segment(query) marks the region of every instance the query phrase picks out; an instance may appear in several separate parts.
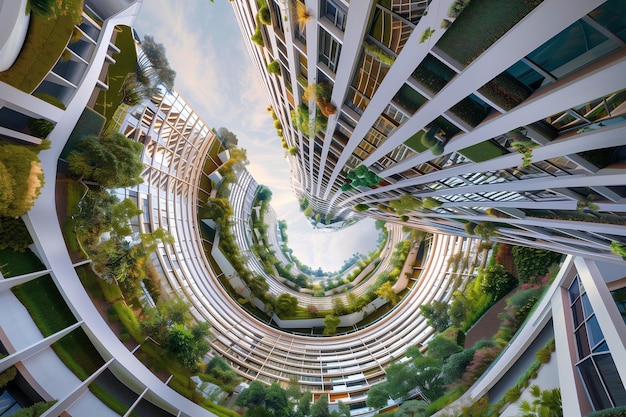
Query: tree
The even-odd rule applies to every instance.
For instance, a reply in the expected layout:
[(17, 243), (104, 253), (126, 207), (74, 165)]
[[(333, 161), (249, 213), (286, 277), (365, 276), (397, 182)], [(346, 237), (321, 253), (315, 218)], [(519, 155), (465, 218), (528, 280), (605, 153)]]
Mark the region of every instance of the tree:
[(376, 290), (376, 295), (384, 298), (393, 305), (395, 306), (401, 297), (396, 293), (391, 282), (387, 281)]
[(509, 273), (503, 265), (497, 264), (490, 265), (480, 271), (480, 278), (481, 288), (484, 293), (492, 295), (494, 302), (500, 299), (510, 291), (517, 286), (517, 279)]
[(238, 139), (236, 135), (225, 127), (221, 127), (217, 130), (217, 134), (220, 139), (223, 146), (227, 149), (231, 149), (236, 147), (238, 143)]
[(313, 405), (311, 408), (311, 414), (310, 412), (311, 417), (330, 417), (329, 405), (328, 400), (328, 396), (324, 393)]
[(323, 330), (324, 335), (331, 335), (335, 334), (338, 326), (339, 326), (341, 319), (338, 317), (331, 315), (327, 315), (324, 319), (324, 332)]
[(414, 358), (413, 364), (415, 371), (414, 379), (417, 385), (424, 396), (431, 401), (443, 395), (445, 391), (443, 377), (441, 373), (441, 364), (439, 360), (428, 356)]
[(44, 178), (39, 158), (35, 152), (28, 146), (8, 144), (2, 144), (0, 147), (0, 216), (13, 217), (21, 216), (30, 210), (40, 193), (40, 191), (44, 184)]
[(351, 415), (350, 408), (346, 403), (345, 405), (342, 401), (338, 401), (338, 411), (333, 411), (333, 417), (335, 416), (340, 417), (350, 417)]
[(132, 140), (120, 133), (115, 132), (105, 136), (87, 136), (80, 142), (67, 158), (70, 173), (78, 177), (94, 181), (103, 187), (112, 188), (136, 186), (144, 181), (141, 176), (144, 166), (140, 158), (144, 146), (140, 143)]
[(530, 393), (533, 398), (532, 402), (525, 400), (521, 401), (519, 405), (519, 410), (523, 413), (521, 417), (562, 417), (563, 415), (561, 393), (559, 388), (542, 390), (537, 384), (531, 385)]
[(168, 90), (173, 88), (176, 72), (170, 66), (165, 53), (165, 47), (161, 44), (155, 42), (153, 37), (149, 35), (145, 35), (141, 44), (144, 53), (138, 62), (137, 77), (140, 83), (153, 85), (160, 84), (165, 86)]
[(377, 384), (368, 390), (367, 395), (366, 405), (373, 408), (378, 409), (385, 407), (388, 403), (390, 397), (389, 393), (386, 388), (386, 384)]
[(461, 379), (467, 367), (472, 361), (475, 351), (472, 347), (453, 354), (448, 357), (442, 367), (442, 373), (445, 384), (451, 384)]
[(452, 340), (442, 334), (440, 334), (432, 339), (428, 344), (428, 356), (436, 359), (443, 363), (446, 359), (450, 356), (461, 351), (462, 347)]
[(344, 314), (345, 312), (345, 306), (343, 300), (340, 298), (334, 298), (333, 301), (333, 314), (336, 316), (340, 316)]
[(420, 416), (424, 415), (428, 405), (425, 401), (421, 400), (410, 400), (405, 402), (401, 404), (397, 411), (394, 413), (394, 417), (409, 417)]
[(301, 391), (298, 378), (296, 375), (291, 375), (289, 378), (289, 384), (286, 393), (289, 397), (296, 398), (297, 398), (301, 395)]
[(394, 398), (399, 398), (406, 399), (411, 391), (417, 386), (417, 374), (411, 363), (394, 363), (386, 369), (387, 379), (387, 389), (390, 395)]
[(285, 390), (277, 383), (274, 383), (265, 389), (265, 407), (273, 412), (272, 416), (287, 416), (287, 414), (289, 403)]
[(305, 391), (300, 398), (298, 402), (298, 409), (302, 414), (304, 416), (310, 415), (311, 409), (312, 395), (310, 391)]
[(168, 334), (166, 341), (166, 348), (173, 353), (177, 361), (182, 365), (190, 368), (196, 365), (199, 360), (208, 352), (209, 346), (205, 339), (208, 334), (208, 324), (204, 322), (189, 328), (182, 324), (177, 324), (170, 328)]
[(421, 312), (423, 316), (427, 319), (427, 323), (432, 327), (438, 332), (441, 332), (450, 326), (450, 318), (447, 312), (448, 308), (448, 304), (444, 302), (436, 300), (433, 300), (431, 303), (422, 305), (420, 307)]
[(298, 304), (298, 299), (291, 295), (286, 293), (282, 293), (277, 297), (275, 305), (275, 312), (279, 317), (284, 318), (291, 317), (296, 313)]
[(254, 407), (263, 406), (265, 403), (265, 394), (266, 396), (264, 385), (260, 381), (256, 380), (250, 384), (248, 388), (244, 389), (241, 393), (237, 398), (235, 404), (239, 406), (246, 407)]

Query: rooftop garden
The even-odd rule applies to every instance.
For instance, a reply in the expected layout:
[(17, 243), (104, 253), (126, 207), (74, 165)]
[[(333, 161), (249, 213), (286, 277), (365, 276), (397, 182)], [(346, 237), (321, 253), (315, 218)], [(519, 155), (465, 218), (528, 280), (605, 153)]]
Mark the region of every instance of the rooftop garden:
[(485, 141), (475, 145), (459, 150), (458, 153), (475, 162), (481, 162), (485, 161), (504, 155), (509, 152), (496, 144), (490, 141)]

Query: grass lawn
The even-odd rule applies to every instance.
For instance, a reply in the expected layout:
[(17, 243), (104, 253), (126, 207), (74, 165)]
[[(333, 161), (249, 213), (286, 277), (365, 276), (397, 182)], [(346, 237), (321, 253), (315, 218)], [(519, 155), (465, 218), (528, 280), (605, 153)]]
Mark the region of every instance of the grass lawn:
[(17, 276), (37, 271), (43, 270), (45, 267), (33, 252), (29, 250), (22, 252), (15, 252), (9, 248), (0, 250), (0, 269), (6, 278)]
[(134, 41), (131, 28), (127, 26), (117, 26), (120, 30), (116, 38), (115, 45), (120, 49), (120, 53), (112, 55), (116, 63), (109, 66), (106, 81), (109, 86), (109, 91), (102, 90), (99, 94), (97, 101), (94, 107), (95, 110), (106, 118), (107, 122), (110, 121), (115, 111), (121, 102), (121, 98), (118, 93), (127, 74), (135, 71), (136, 67), (137, 57)]
[(437, 44), (438, 47), (461, 64), (466, 65), (470, 63), (539, 4), (543, 0), (472, 0), (464, 9), (461, 14), (446, 31)]
[(462, 155), (475, 162), (481, 162), (489, 160), (503, 155), (509, 152), (499, 146), (489, 141), (486, 141), (457, 151)]
[(419, 109), (427, 100), (418, 92), (408, 85), (404, 84), (400, 89), (395, 96), (393, 100), (401, 105), (407, 110), (413, 113)]
[(422, 144), (421, 139), (425, 133), (425, 132), (421, 130), (415, 134), (408, 139), (408, 140), (404, 142), (404, 145), (419, 153), (420, 153), (428, 149), (425, 145)]
[[(0, 80), (19, 89), (31, 94), (51, 69), (55, 65), (69, 41), (74, 28), (73, 13), (54, 19), (49, 19), (32, 14), (29, 27), (23, 47), (17, 59), (11, 68), (0, 73)], [(70, 7), (75, 10), (82, 7), (82, 0), (67, 0), (67, 3), (71, 3)]]

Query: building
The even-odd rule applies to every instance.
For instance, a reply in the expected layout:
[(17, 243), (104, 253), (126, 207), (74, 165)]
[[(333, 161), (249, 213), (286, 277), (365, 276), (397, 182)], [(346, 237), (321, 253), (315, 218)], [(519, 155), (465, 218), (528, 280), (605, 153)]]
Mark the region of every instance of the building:
[[(294, 375), (304, 389), (350, 404), (353, 416), (374, 414), (364, 403), (369, 387), (385, 379), (385, 367), (417, 343), (427, 343), (433, 332), (419, 312), (419, 305), (435, 299), (448, 301), (454, 272), (445, 265), (448, 258), (461, 250), (479, 259), (478, 240), (469, 235), (474, 223), (491, 240), (548, 248), (568, 254), (559, 275), (525, 325), (502, 356), (458, 402), (466, 405), (485, 395), (496, 400), (546, 338), (555, 337), (558, 384), (563, 394), (564, 416), (584, 416), (588, 411), (624, 404), (626, 367), (618, 358), (626, 357), (624, 302), (626, 268), (622, 259), (609, 251), (610, 242), (625, 242), (624, 214), (623, 125), (625, 15), (623, 2), (594, 0), (523, 2), (537, 7), (521, 11), (479, 51), (449, 46), (483, 32), (468, 26), (481, 20), (476, 0), (456, 18), (447, 15), (450, 1), (360, 1), (357, 6), (338, 0), (293, 2), (268, 0), (271, 25), (257, 25), (257, 2), (236, 0), (232, 3), (245, 35), (266, 46), (249, 43), (251, 55), (263, 78), (294, 169), (293, 186), (330, 228), (341, 227), (366, 215), (435, 232), (417, 284), (397, 308), (373, 325), (348, 334), (326, 338), (289, 334), (255, 320), (230, 299), (220, 281), (225, 274), (206, 258), (196, 215), (198, 201), (212, 194), (211, 181), (220, 182), (216, 170), (223, 163), (214, 134), (176, 90), (131, 109), (119, 119), (119, 130), (144, 144), (145, 184), (119, 192), (134, 199), (144, 213), (134, 226), (143, 232), (162, 226), (177, 238), (175, 245), (162, 245), (153, 258), (169, 292), (187, 296), (195, 317), (212, 323), (212, 352), (226, 358), (238, 374), (249, 380), (287, 384)], [(76, 29), (83, 33), (79, 44), (65, 47), (33, 89), (25, 92), (0, 81), (0, 134), (3, 140), (40, 143), (25, 127), (27, 117), (52, 121), (52, 148), (40, 154), (47, 181), (39, 199), (24, 218), (43, 266), (41, 270), (0, 280), (0, 341), (7, 356), (0, 359), (0, 373), (15, 364), (37, 397), (59, 400), (46, 415), (118, 415), (87, 390), (90, 383), (109, 371), (130, 394), (128, 411), (146, 415), (214, 415), (179, 395), (157, 378), (118, 340), (86, 294), (62, 240), (55, 204), (57, 163), (67, 140), (96, 90), (107, 88), (102, 69), (113, 60), (115, 25), (131, 25), (141, 1), (85, 1), (88, 7)], [(77, 321), (46, 338), (37, 332), (30, 315), (10, 292), (14, 286), (50, 275)], [(50, 347), (57, 339), (82, 328), (102, 358), (104, 365), (83, 381), (66, 368)], [(64, 104), (58, 107), (32, 94), (38, 89)], [(250, 187), (241, 187), (241, 215), (245, 216)], [(322, 85), (307, 90), (317, 98), (302, 98), (309, 85)], [(497, 1), (489, 7), (503, 17)]]
[(355, 7), (342, 0), (304, 1), (268, 1), (269, 13), (260, 13), (258, 3), (240, 0), (232, 3), (253, 62), (260, 74), (289, 152), (293, 188), (331, 227), (342, 227), (347, 219), (369, 216), (431, 231), (467, 235), (478, 222), (493, 223), (493, 240), (539, 247), (606, 260), (617, 259), (608, 249), (611, 241), (625, 242), (624, 216), (624, 101), (626, 84), (624, 50), (625, 6), (620, 0), (568, 2), (565, 14), (563, 0), (533, 1), (512, 8), (498, 1), (472, 2), (463, 9), (463, 1), (366, 1)]

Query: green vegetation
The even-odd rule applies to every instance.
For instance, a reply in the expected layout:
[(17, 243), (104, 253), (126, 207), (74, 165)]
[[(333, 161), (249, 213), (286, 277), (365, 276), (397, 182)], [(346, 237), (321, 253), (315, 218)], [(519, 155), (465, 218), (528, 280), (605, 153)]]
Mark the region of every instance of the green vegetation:
[(419, 131), (411, 137), (406, 141), (404, 142), (405, 146), (409, 147), (410, 148), (419, 153), (420, 153), (430, 148), (422, 144), (422, 138), (425, 134), (426, 133), (422, 130), (420, 131)]
[(348, 181), (342, 186), (342, 190), (345, 191), (361, 186), (366, 187), (372, 187), (379, 184), (383, 180), (374, 173), (374, 172), (370, 170), (364, 165), (360, 165), (353, 170), (349, 171), (346, 176), (349, 181)]
[(486, 97), (501, 107), (506, 110), (511, 110), (527, 98), (530, 94), (530, 90), (522, 83), (507, 73), (505, 72), (500, 74), (483, 86), (478, 91)]
[(72, 36), (74, 25), (81, 22), (82, 0), (63, 0), (59, 9), (57, 5), (58, 1), (52, 2), (37, 1), (44, 4), (40, 7), (34, 7), (31, 0), (31, 6), (33, 12), (24, 44), (18, 57), (12, 67), (5, 71), (0, 73), (0, 80), (27, 93), (32, 93), (41, 82), (46, 75), (55, 65)]
[(32, 242), (31, 236), (22, 219), (18, 217), (0, 217), (0, 250), (9, 249), (13, 251), (24, 252)]
[(313, 122), (309, 119), (310, 115), (308, 107), (302, 104), (296, 107), (296, 109), (291, 111), (292, 121), (295, 127), (304, 135), (308, 137), (321, 130), (325, 130), (328, 122), (327, 117), (320, 112), (318, 112), (313, 120)]
[(66, 159), (70, 152), (75, 149), (82, 139), (89, 136), (99, 137), (101, 133), (106, 120), (101, 114), (87, 107), (83, 111), (69, 137), (60, 156), (61, 159)]
[(132, 186), (144, 182), (141, 176), (144, 166), (140, 156), (144, 146), (140, 143), (132, 140), (120, 133), (114, 133), (98, 137), (92, 136), (85, 137), (68, 156), (69, 172), (80, 180), (84, 179), (97, 182), (100, 186), (112, 188)]
[(267, 64), (267, 71), (270, 73), (280, 75), (281, 69), (280, 64), (278, 61), (274, 60)]
[(521, 2), (517, 0), (484, 0), (482, 1), (473, 1), (466, 5), (467, 2), (460, 2), (462, 13), (446, 31), (437, 43), (437, 46), (461, 64), (466, 65), (470, 63), (539, 4), (543, 0), (530, 0)]
[(507, 151), (496, 144), (490, 141), (485, 141), (474, 145), (457, 151), (462, 155), (474, 162), (481, 162), (485, 161), (504, 155), (508, 153)]
[(32, 146), (17, 145), (6, 143), (0, 143), (0, 192), (0, 216), (11, 217), (21, 216), (30, 210), (39, 194), (44, 184), (44, 176), (37, 153), (36, 148)]
[(395, 62), (395, 56), (388, 52), (384, 49), (377, 45), (365, 41), (364, 45), (364, 49), (367, 54), (372, 56), (385, 65), (390, 66)]
[(427, 100), (417, 91), (407, 84), (403, 84), (394, 97), (393, 100), (401, 105), (405, 109), (411, 113), (415, 113)]
[(436, 30), (429, 27), (425, 29), (421, 35), (419, 41), (419, 43), (423, 43), (427, 40), (434, 34), (435, 31)]
[[(112, 54), (116, 64), (110, 65), (107, 72), (107, 77), (106, 81), (109, 86), (109, 90), (103, 90), (99, 92), (98, 98), (94, 106), (94, 110), (104, 116), (109, 122), (116, 110), (122, 102), (122, 98), (121, 93), (124, 81), (129, 73), (135, 73), (137, 65), (137, 55), (135, 43), (132, 34), (132, 29), (127, 26), (118, 26), (119, 31), (116, 36), (115, 44), (121, 52)], [(98, 133), (89, 132), (90, 135), (97, 135)]]

